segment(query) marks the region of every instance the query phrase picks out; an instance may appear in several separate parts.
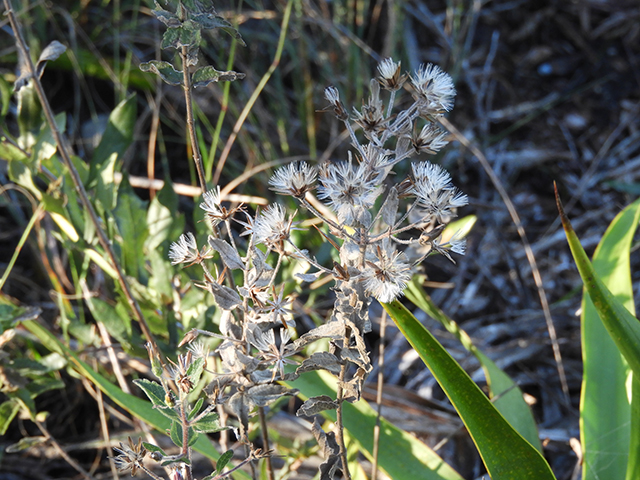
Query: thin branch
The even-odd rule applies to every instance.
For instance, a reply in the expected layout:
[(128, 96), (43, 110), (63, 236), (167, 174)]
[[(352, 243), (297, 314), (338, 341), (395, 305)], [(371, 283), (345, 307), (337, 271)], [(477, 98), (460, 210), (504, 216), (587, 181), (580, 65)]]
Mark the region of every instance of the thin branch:
[(186, 109), (186, 120), (190, 138), (193, 160), (195, 164), (198, 176), (200, 187), (203, 195), (207, 189), (203, 162), (196, 134), (193, 113), (193, 102), (191, 92), (192, 87), (191, 82), (190, 71), (188, 63), (188, 46), (182, 46), (180, 53), (183, 70), (183, 88), (185, 97)]

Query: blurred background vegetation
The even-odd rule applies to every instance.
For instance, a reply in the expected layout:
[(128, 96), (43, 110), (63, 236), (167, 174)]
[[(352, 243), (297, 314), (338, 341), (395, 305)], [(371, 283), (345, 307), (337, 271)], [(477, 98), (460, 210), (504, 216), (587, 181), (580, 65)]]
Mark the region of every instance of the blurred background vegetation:
[[(570, 258), (553, 199), (553, 181), (557, 183), (584, 247), (591, 252), (612, 218), (640, 192), (640, 8), (636, 1), (474, 1), (292, 0), (291, 17), (283, 24), (287, 2), (224, 1), (216, 2), (217, 13), (236, 25), (248, 46), (243, 47), (222, 32), (205, 31), (201, 62), (247, 74), (243, 80), (195, 89), (196, 116), (208, 180), (223, 187), (234, 181), (232, 193), (250, 195), (258, 205), (274, 198), (266, 183), (274, 167), (295, 159), (315, 161), (346, 158), (350, 142), (331, 115), (324, 113), (323, 89), (330, 84), (339, 88), (345, 104), (359, 107), (377, 63), (390, 55), (409, 72), (423, 63), (436, 63), (453, 76), (458, 93), (449, 121), (482, 150), (517, 208), (529, 237), (549, 300), (567, 377), (568, 397), (563, 392), (547, 329), (524, 250), (504, 204), (475, 157), (456, 140), (433, 160), (445, 166), (472, 202), (461, 214), (479, 216), (469, 238), (468, 253), (456, 266), (437, 260), (429, 265), (426, 283), (435, 302), (466, 329), (478, 346), (511, 375), (526, 394), (541, 429), (547, 458), (559, 479), (575, 478), (578, 459), (571, 440), (578, 437), (578, 408), (581, 374), (579, 319), (581, 284)], [(195, 171), (190, 159), (181, 90), (137, 69), (140, 63), (172, 54), (159, 49), (163, 28), (151, 13), (151, 1), (12, 1), (33, 53), (55, 39), (69, 47), (67, 53), (47, 66), (42, 79), (55, 112), (66, 118), (66, 134), (79, 158), (92, 159), (114, 107), (128, 98), (137, 111), (131, 124), (132, 144), (118, 159), (116, 170), (127, 174), (138, 198), (147, 202), (157, 197), (160, 186), (145, 187), (145, 179), (171, 180), (180, 193), (174, 201), (176, 221), (183, 217), (189, 229), (205, 232), (194, 206)], [(387, 333), (385, 415), (433, 445), (446, 438), (438, 452), (467, 478), (477, 478), (483, 471), (475, 451), (431, 375), (396, 329)], [(99, 306), (87, 307), (68, 264), (74, 259), (56, 240), (54, 223), (46, 216), (36, 226), (2, 290), (2, 299), (41, 309), (43, 320), (57, 336), (64, 330), (65, 308), (70, 308), (90, 326)], [(99, 435), (101, 414), (92, 385), (52, 366), (59, 387), (37, 397), (37, 411), (49, 411), (48, 430), (96, 479), (110, 471)], [(18, 138), (21, 118), (11, 90), (17, 75), (18, 56), (6, 18), (2, 17), (0, 48), (1, 133), (5, 138)], [(5, 271), (33, 211), (26, 195), (4, 187), (0, 201), (0, 271)], [(28, 478), (37, 467), (41, 478), (72, 478), (76, 473), (56, 453), (44, 449), (2, 456), (2, 478)], [(476, 381), (483, 381), (479, 365), (439, 324), (423, 315), (422, 319)], [(305, 319), (323, 318), (331, 303), (326, 285), (302, 295), (296, 308)], [(91, 290), (106, 302), (113, 301), (112, 286), (96, 268), (85, 273)], [(123, 413), (110, 406), (109, 427), (115, 437), (134, 428)], [(17, 419), (0, 442), (5, 446), (34, 431), (29, 422)], [(43, 352), (29, 334), (23, 333), (16, 347), (39, 357)], [(8, 163), (0, 158), (0, 184), (10, 186)], [(125, 376), (138, 369), (141, 360), (126, 356)], [(323, 243), (311, 229), (301, 235), (311, 247)], [(194, 312), (192, 325), (210, 321), (210, 312)], [(179, 333), (166, 331), (166, 344), (175, 346)], [(110, 370), (95, 353), (96, 368)], [(375, 331), (369, 340), (374, 348), (379, 340)], [(168, 326), (177, 321), (159, 313)]]

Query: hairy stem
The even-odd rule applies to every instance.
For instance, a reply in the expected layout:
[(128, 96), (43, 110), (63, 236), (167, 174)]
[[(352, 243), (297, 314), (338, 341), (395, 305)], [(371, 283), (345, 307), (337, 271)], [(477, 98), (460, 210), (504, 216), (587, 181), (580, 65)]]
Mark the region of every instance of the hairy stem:
[(192, 87), (188, 61), (188, 46), (182, 46), (180, 53), (183, 69), (183, 88), (185, 97), (186, 109), (186, 120), (189, 133), (193, 159), (196, 167), (199, 182), (203, 195), (207, 190), (203, 162), (196, 134), (193, 111), (193, 104), (191, 92)]

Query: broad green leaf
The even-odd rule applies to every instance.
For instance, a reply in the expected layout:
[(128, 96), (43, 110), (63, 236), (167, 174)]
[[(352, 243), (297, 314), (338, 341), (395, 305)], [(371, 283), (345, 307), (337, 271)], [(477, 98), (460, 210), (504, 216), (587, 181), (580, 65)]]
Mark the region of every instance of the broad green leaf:
[[(382, 471), (395, 480), (462, 480), (461, 476), (430, 448), (410, 434), (381, 419), (380, 430), (380, 448), (378, 461), (379, 467)], [(345, 427), (353, 438), (359, 443), (363, 454), (370, 460), (372, 459), (373, 445), (373, 434), (377, 413), (367, 402), (362, 400), (354, 404), (345, 402), (343, 413)], [(335, 377), (327, 372), (312, 371), (305, 373), (293, 382), (287, 382), (288, 387), (300, 389), (299, 396), (305, 400), (309, 398), (324, 395), (336, 397)], [(335, 421), (335, 411), (324, 411), (324, 416)]]
[(478, 359), (483, 369), (491, 391), (491, 397), (494, 405), (511, 425), (528, 441), (542, 453), (542, 447), (539, 439), (537, 427), (531, 411), (524, 399), (522, 392), (509, 376), (499, 368), (496, 364), (474, 345), (468, 334), (434, 304), (418, 283), (414, 280), (409, 285), (405, 293), (408, 299), (428, 315), (439, 322), (460, 341), (463, 346)]
[(165, 180), (164, 186), (157, 194), (150, 203), (147, 213), (146, 220), (149, 232), (145, 247), (150, 250), (157, 248), (164, 242), (169, 239), (170, 232), (173, 224), (177, 222), (176, 217), (176, 213), (178, 209), (178, 199), (177, 195), (173, 189), (173, 185), (170, 180)]
[(133, 347), (131, 341), (132, 330), (130, 317), (127, 315), (121, 315), (115, 307), (100, 299), (88, 296), (84, 299), (88, 307), (96, 321), (103, 323), (108, 331), (120, 344), (125, 351), (131, 351)]
[(192, 426), (196, 432), (207, 433), (214, 433), (223, 430), (219, 423), (219, 417), (217, 413), (212, 412), (205, 415)]
[(4, 137), (0, 137), (0, 158), (7, 161), (19, 161), (25, 163), (27, 163), (29, 160), (28, 156), (19, 148), (11, 142), (10, 142)]
[(11, 161), (8, 169), (9, 179), (28, 190), (40, 201), (42, 197), (42, 192), (38, 189), (33, 180), (33, 174), (26, 164), (18, 161)]
[(10, 424), (20, 409), (20, 403), (14, 399), (10, 399), (0, 404), (0, 435), (4, 435), (6, 432)]
[(110, 114), (107, 126), (103, 134), (100, 142), (94, 153), (90, 167), (89, 184), (90, 188), (96, 186), (96, 197), (108, 211), (115, 207), (115, 190), (114, 175), (116, 162), (126, 151), (133, 141), (133, 135), (136, 118), (136, 97), (132, 95), (120, 103)]
[(398, 301), (382, 305), (428, 367), (458, 412), (478, 449), (489, 474), (493, 480), (542, 480), (555, 478), (544, 457), (511, 426), (469, 376), (424, 326)]
[(148, 62), (140, 64), (140, 69), (144, 72), (151, 72), (160, 76), (163, 81), (170, 85), (182, 85), (184, 80), (182, 71), (176, 70), (170, 63), (163, 61), (152, 60)]
[(28, 384), (26, 388), (30, 393), (33, 399), (34, 399), (39, 395), (47, 391), (59, 389), (63, 389), (65, 386), (64, 382), (61, 380), (48, 377), (43, 377), (35, 379)]
[(150, 399), (154, 406), (159, 407), (167, 407), (165, 396), (166, 398), (166, 393), (163, 387), (157, 382), (145, 379), (138, 379), (133, 381), (133, 383), (143, 390), (146, 395)]
[[(51, 351), (56, 352), (68, 358), (69, 362), (78, 373), (91, 381), (119, 406), (164, 434), (170, 427), (171, 421), (161, 413), (154, 409), (151, 403), (135, 396), (124, 392), (107, 380), (79, 358), (76, 353), (60, 342), (52, 333), (35, 321), (23, 321), (23, 326), (39, 339), (42, 344)], [(205, 435), (200, 435), (192, 448), (215, 462), (220, 456)], [(241, 471), (234, 473), (235, 478), (247, 479), (251, 476)]]
[[(632, 422), (629, 400), (629, 367), (616, 344), (607, 331), (606, 323), (617, 322), (614, 318), (606, 320), (601, 318), (589, 294), (585, 291), (582, 304), (581, 328), (583, 365), (583, 378), (580, 407), (581, 411), (580, 427), (584, 459), (582, 475), (585, 480), (595, 480), (605, 478), (624, 478), (626, 472), (633, 475), (627, 479), (636, 479), (640, 474), (636, 460), (627, 471), (630, 447), (634, 460), (637, 456), (638, 438), (634, 440), (635, 448), (629, 443), (633, 425), (637, 425), (637, 418)], [(640, 216), (640, 201), (636, 201), (617, 216), (608, 228), (594, 254), (592, 270), (628, 312), (635, 313), (631, 280), (629, 250)]]
[(122, 259), (121, 263), (126, 273), (145, 284), (148, 276), (145, 267), (145, 257), (143, 251), (143, 246), (148, 235), (148, 230), (146, 222), (147, 210), (147, 203), (138, 197), (129, 183), (127, 176), (123, 175), (122, 181), (118, 188), (117, 203), (113, 213), (121, 237), (122, 253)]

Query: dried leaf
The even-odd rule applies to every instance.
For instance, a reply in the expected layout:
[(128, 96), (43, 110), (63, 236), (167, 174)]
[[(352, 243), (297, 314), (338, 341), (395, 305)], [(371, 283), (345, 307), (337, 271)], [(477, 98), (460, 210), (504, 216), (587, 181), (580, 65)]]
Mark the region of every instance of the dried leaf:
[(183, 85), (183, 72), (175, 70), (175, 68), (170, 63), (163, 61), (152, 60), (148, 62), (140, 64), (140, 69), (145, 72), (151, 72), (160, 76), (163, 81), (171, 85)]
[(336, 356), (328, 352), (316, 352), (302, 362), (302, 364), (297, 368), (296, 373), (301, 374), (310, 371), (324, 369), (336, 375), (340, 373), (341, 366)]
[(217, 239), (210, 235), (208, 239), (209, 245), (220, 254), (222, 260), (227, 267), (231, 269), (240, 269), (244, 270), (245, 267), (236, 249), (232, 247), (229, 243), (221, 239)]
[(316, 281), (320, 276), (322, 272), (319, 271), (311, 274), (296, 273), (295, 276), (300, 279), (304, 282), (306, 282), (310, 283)]
[(208, 282), (207, 285), (209, 290), (214, 297), (216, 304), (222, 309), (227, 310), (231, 310), (242, 304), (242, 300), (239, 294), (235, 290), (220, 284), (213, 282)]
[(399, 203), (397, 189), (393, 186), (389, 191), (386, 198), (384, 203), (381, 209), (382, 218), (386, 225), (393, 227), (395, 224), (398, 208)]
[(295, 389), (290, 389), (282, 385), (276, 384), (268, 384), (266, 385), (259, 385), (249, 388), (246, 393), (245, 397), (249, 401), (251, 406), (255, 406), (264, 407), (284, 396), (295, 396), (299, 391)]
[(301, 407), (296, 411), (296, 416), (308, 416), (310, 417), (319, 413), (323, 411), (336, 409), (338, 407), (338, 403), (328, 396), (324, 395), (319, 395), (321, 396), (312, 397), (305, 401)]
[(340, 468), (341, 461), (339, 455), (340, 449), (335, 438), (335, 434), (331, 432), (327, 434), (323, 431), (320, 423), (317, 418), (316, 418), (312, 427), (312, 432), (325, 457), (325, 461), (319, 466), (320, 474), (320, 480), (333, 480), (337, 469)]
[(36, 76), (41, 77), (47, 62), (55, 60), (66, 51), (67, 47), (58, 41), (54, 40), (41, 52), (40, 56), (36, 65)]
[(344, 324), (337, 321), (331, 321), (311, 330), (292, 343), (296, 351), (299, 351), (307, 345), (321, 338), (328, 338), (336, 340), (343, 338), (344, 334)]

